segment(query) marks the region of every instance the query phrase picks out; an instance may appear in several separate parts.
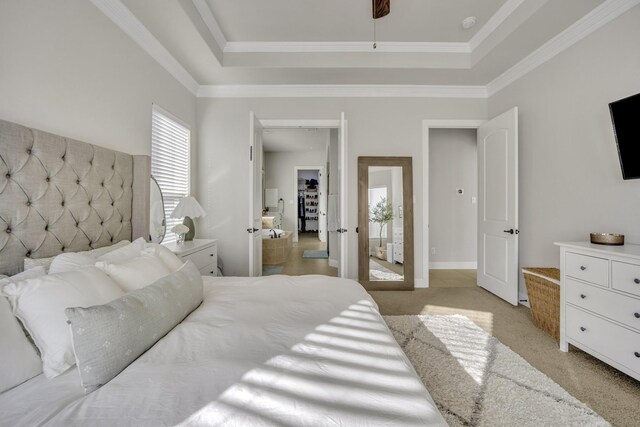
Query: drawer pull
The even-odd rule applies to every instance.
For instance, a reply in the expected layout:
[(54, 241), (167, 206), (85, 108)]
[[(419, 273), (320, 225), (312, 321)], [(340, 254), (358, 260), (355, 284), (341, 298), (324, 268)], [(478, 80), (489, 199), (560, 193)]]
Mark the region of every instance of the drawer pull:
[(634, 316), (639, 319), (640, 319), (640, 313), (636, 312), (635, 314), (634, 312)]
[(586, 330), (586, 328), (584, 327), (580, 327), (580, 330), (583, 332), (587, 331)]
[(211, 253), (210, 256), (213, 257), (214, 255), (215, 254)]
[(635, 278), (634, 281), (635, 284), (640, 284), (640, 280), (639, 278)]
[(210, 274), (213, 274), (214, 272), (215, 271), (210, 271)]
[(588, 268), (586, 266), (580, 266), (580, 270), (584, 271)]
[(587, 298), (586, 297), (586, 295), (584, 294), (580, 294), (580, 297), (583, 299)]
[(634, 352), (634, 355), (638, 358), (640, 358), (640, 352)]

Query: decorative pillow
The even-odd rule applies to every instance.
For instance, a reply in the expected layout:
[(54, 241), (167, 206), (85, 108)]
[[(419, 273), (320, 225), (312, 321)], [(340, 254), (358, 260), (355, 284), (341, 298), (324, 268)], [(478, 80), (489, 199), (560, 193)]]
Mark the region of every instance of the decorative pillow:
[(67, 308), (65, 312), (71, 328), (75, 356), (83, 387), (89, 392), (107, 383), (165, 335), (201, 304), (203, 297), (203, 285), (202, 278), (196, 266), (190, 260), (177, 271), (142, 289), (133, 291), (125, 296), (104, 305), (82, 308)]
[[(40, 266), (45, 269), (45, 273), (49, 272), (50, 266), (53, 261), (57, 256), (52, 257), (42, 258), (35, 259), (31, 258), (26, 258), (23, 260), (24, 270), (28, 270)], [(107, 253), (123, 247), (128, 245), (131, 243), (127, 240), (124, 240), (112, 245), (99, 248), (88, 251), (74, 252), (79, 253), (90, 255), (96, 258)]]
[(101, 255), (97, 257), (97, 261), (102, 261), (115, 264), (126, 262), (130, 260), (139, 256), (141, 251), (145, 248), (146, 241), (142, 238), (138, 238), (138, 239), (125, 246), (118, 249), (105, 254)]
[(128, 261), (116, 264), (108, 262), (100, 261), (96, 263), (96, 267), (100, 269), (110, 276), (126, 293), (149, 285), (161, 278), (168, 275), (172, 272), (161, 260), (155, 253), (139, 255), (135, 258)]
[(64, 311), (68, 307), (81, 306), (85, 307), (104, 304), (125, 294), (116, 283), (96, 267), (88, 267), (83, 269), (61, 273), (42, 276), (6, 285), (2, 290), (11, 303), (13, 311), (29, 331), (42, 355), (43, 370), (47, 378), (53, 378), (75, 364), (72, 346)]
[(0, 393), (24, 382), (42, 372), (42, 363), (35, 349), (24, 333), (20, 324), (13, 314), (8, 300), (4, 297), (0, 296), (0, 338)]
[(52, 274), (75, 270), (94, 265), (97, 260), (87, 252), (69, 253), (64, 253), (55, 257), (49, 268), (49, 273)]
[(183, 266), (184, 262), (170, 250), (164, 246), (159, 244), (153, 243), (148, 243), (145, 250), (141, 253), (155, 253), (161, 260), (173, 273)]

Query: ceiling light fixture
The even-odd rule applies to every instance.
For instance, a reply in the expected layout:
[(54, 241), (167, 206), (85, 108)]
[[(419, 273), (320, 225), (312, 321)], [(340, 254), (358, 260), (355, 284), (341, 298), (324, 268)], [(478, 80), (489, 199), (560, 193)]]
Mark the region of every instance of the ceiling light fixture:
[(476, 18), (475, 16), (471, 16), (466, 18), (462, 21), (462, 25), (463, 29), (467, 30), (470, 29), (475, 26), (476, 22)]
[(372, 0), (372, 12), (374, 28), (373, 41), (373, 49), (377, 49), (376, 21), (376, 20), (385, 16), (390, 13), (390, 0)]

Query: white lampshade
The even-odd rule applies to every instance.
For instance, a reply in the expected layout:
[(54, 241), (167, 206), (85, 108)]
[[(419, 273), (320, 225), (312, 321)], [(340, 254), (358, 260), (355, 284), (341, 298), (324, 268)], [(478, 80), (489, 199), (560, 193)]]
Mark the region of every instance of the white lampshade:
[(191, 196), (189, 196), (181, 199), (176, 207), (171, 214), (171, 218), (181, 218), (187, 216), (192, 218), (205, 217), (206, 213), (204, 210), (195, 198)]

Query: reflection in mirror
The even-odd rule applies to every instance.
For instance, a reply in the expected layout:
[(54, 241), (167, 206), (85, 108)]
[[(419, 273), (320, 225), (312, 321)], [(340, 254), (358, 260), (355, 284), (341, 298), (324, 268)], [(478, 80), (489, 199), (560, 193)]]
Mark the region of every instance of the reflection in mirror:
[(158, 183), (152, 175), (150, 185), (150, 205), (149, 242), (156, 243), (161, 243), (165, 237), (166, 229), (164, 203), (162, 193)]
[(404, 240), (402, 210), (403, 201), (402, 166), (369, 166), (368, 171), (369, 258), (369, 281), (404, 281), (404, 263), (403, 250)]

